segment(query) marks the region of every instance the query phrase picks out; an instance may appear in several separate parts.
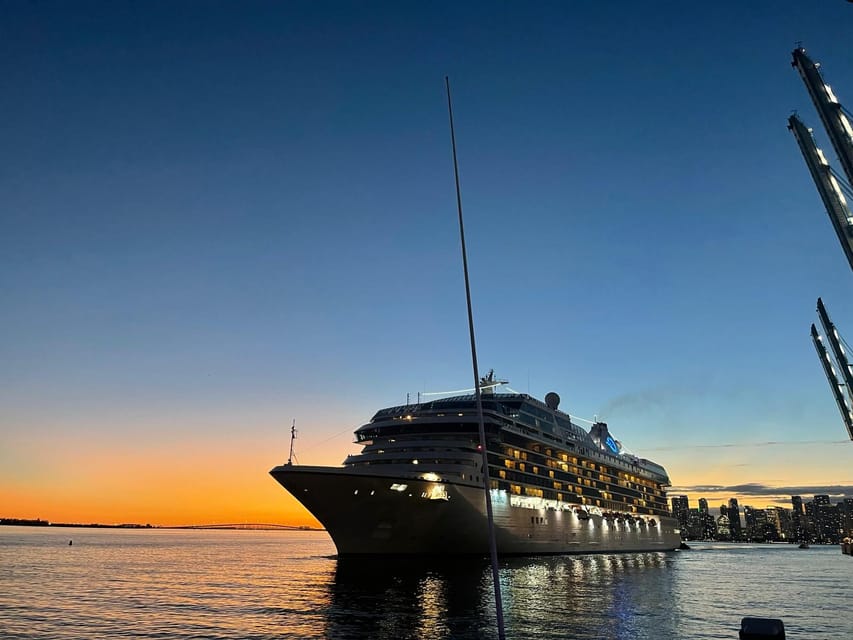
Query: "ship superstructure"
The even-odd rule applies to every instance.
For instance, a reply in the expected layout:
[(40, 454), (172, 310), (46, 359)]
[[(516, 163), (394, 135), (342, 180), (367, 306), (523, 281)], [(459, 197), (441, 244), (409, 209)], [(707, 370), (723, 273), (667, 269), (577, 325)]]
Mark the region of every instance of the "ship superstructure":
[[(676, 522), (667, 509), (665, 490), (670, 481), (662, 466), (626, 452), (604, 422), (596, 422), (588, 432), (558, 409), (559, 397), (551, 392), (544, 403), (524, 393), (494, 393), (487, 378), (481, 388), (498, 553), (513, 554), (607, 552), (675, 549), (681, 542)], [(270, 474), (286, 488), (326, 527), (341, 554), (376, 553), (488, 553), (482, 466), (475, 395), (465, 395), (382, 409), (354, 433), (362, 452), (348, 456), (341, 467), (277, 466)]]

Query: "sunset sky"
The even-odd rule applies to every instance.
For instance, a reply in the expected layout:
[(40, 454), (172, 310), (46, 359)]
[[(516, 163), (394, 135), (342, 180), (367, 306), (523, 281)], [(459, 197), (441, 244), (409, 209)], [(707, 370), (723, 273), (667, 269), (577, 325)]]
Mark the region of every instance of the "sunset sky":
[(571, 415), (602, 418), (629, 449), (666, 466), (677, 493), (707, 497), (714, 508), (731, 496), (756, 507), (788, 501), (790, 493), (853, 495), (853, 452), (809, 337), (819, 295), (842, 333), (853, 336), (853, 278), (786, 121), (793, 109), (811, 126), (831, 162), (836, 160), (789, 54), (801, 40), (842, 102), (853, 108), (853, 5), (842, 0), (755, 2), (340, 3), (336, 2), (6, 2), (0, 24), (0, 265), (0, 517), (164, 524), (252, 522), (317, 524), (267, 473), (287, 458), (291, 420), (297, 420), (300, 464), (338, 464), (356, 448), (351, 433), (377, 410), (425, 392), (471, 387), (471, 375), (444, 82), (452, 82), (480, 364), (536, 398), (557, 390)]

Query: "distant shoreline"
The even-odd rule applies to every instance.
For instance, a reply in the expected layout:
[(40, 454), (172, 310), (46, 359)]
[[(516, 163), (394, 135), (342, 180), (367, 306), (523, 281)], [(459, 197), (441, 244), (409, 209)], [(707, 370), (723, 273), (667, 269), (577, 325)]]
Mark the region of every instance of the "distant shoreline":
[(306, 526), (299, 526), (272, 524), (254, 523), (187, 525), (158, 525), (131, 523), (114, 524), (92, 523), (61, 523), (38, 519), (0, 518), (0, 526), (56, 527), (61, 528), (95, 528), (118, 529), (193, 529), (216, 530), (268, 530), (273, 531), (277, 530), (294, 531), (325, 531), (325, 529)]

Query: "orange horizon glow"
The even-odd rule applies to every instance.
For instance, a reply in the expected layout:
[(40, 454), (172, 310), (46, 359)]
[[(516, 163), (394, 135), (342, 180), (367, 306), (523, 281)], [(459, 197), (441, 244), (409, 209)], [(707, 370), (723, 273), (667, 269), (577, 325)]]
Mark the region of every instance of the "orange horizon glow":
[[(265, 443), (261, 435), (248, 446), (245, 439), (235, 434), (212, 436), (206, 441), (158, 437), (135, 442), (64, 436), (32, 436), (8, 442), (18, 455), (0, 468), (0, 517), (44, 520), (64, 523), (133, 524), (171, 526), (250, 523), (322, 528), (321, 524), (290, 494), (269, 475), (269, 470), (287, 459), (287, 438), (278, 430)], [(790, 509), (790, 496), (779, 496), (697, 491), (693, 487), (732, 486), (754, 482), (780, 487), (810, 484), (851, 484), (849, 480), (835, 476), (833, 469), (844, 469), (841, 458), (849, 458), (849, 449), (839, 448), (803, 457), (800, 450), (780, 451), (771, 460), (745, 464), (737, 450), (709, 457), (704, 451), (686, 449), (656, 457), (667, 469), (675, 487), (667, 495), (688, 495), (691, 507), (698, 507), (698, 498), (705, 497), (714, 513), (731, 498), (737, 498), (740, 505), (761, 508), (779, 505)], [(339, 466), (346, 455), (358, 449), (345, 434), (328, 443), (318, 432), (319, 445), (298, 460), (306, 464)], [(839, 464), (825, 465), (830, 452), (839, 457)]]
[[(36, 441), (27, 445), (27, 453), (32, 456), (29, 472), (12, 476), (0, 473), (0, 518), (39, 519), (61, 523), (134, 524), (168, 526), (253, 523), (322, 528), (320, 523), (267, 472), (282, 461), (282, 455), (261, 450), (249, 450), (237, 442), (210, 442), (204, 448), (186, 443), (148, 446), (141, 450), (115, 449), (109, 445), (91, 446), (72, 452), (69, 447), (46, 448)], [(339, 465), (348, 450), (346, 444), (331, 447), (316, 464)]]

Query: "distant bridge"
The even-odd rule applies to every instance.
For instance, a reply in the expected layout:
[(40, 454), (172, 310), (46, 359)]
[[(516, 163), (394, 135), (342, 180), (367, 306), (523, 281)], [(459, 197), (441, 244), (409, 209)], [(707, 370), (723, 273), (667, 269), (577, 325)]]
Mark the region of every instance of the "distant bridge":
[(236, 523), (222, 524), (217, 523), (213, 524), (188, 525), (169, 527), (176, 529), (205, 529), (228, 530), (277, 530), (300, 531), (321, 531), (325, 530), (304, 526), (297, 526), (266, 523)]

